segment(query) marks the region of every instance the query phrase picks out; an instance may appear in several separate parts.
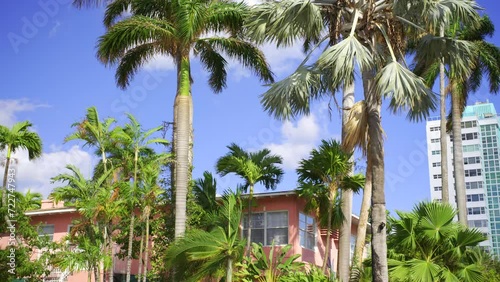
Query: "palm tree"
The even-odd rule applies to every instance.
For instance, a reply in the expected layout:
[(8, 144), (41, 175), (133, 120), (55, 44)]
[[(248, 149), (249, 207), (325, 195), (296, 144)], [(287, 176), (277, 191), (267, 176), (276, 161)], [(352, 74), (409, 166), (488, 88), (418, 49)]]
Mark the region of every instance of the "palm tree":
[(352, 265), (361, 271), (364, 248), (366, 244), (366, 235), (369, 217), (369, 212), (371, 204), (372, 190), (372, 160), (367, 147), (368, 142), (367, 127), (367, 116), (365, 115), (366, 105), (364, 99), (354, 104), (352, 108), (349, 111), (349, 115), (344, 125), (345, 133), (343, 136), (342, 144), (346, 151), (353, 151), (356, 147), (360, 149), (362, 153), (366, 158), (366, 165), (365, 184), (363, 190), (363, 194), (359, 218), (354, 254), (352, 258)]
[(251, 232), (252, 200), (254, 192), (254, 188), (255, 184), (259, 183), (263, 184), (266, 189), (276, 189), (277, 185), (282, 180), (283, 170), (276, 164), (282, 164), (282, 159), (280, 156), (271, 154), (270, 150), (264, 149), (254, 152), (247, 152), (234, 143), (228, 146), (229, 152), (225, 155), (217, 160), (216, 167), (217, 172), (222, 176), (233, 173), (239, 176), (245, 180), (244, 188), (245, 192), (248, 191), (248, 216), (246, 225), (247, 229), (247, 253), (250, 254), (251, 238)]
[(202, 278), (207, 277), (217, 277), (220, 281), (220, 273), (225, 274), (225, 281), (231, 282), (233, 278), (233, 270), (235, 263), (242, 260), (245, 247), (245, 241), (241, 239), (240, 232), (240, 226), (242, 211), (242, 205), (235, 194), (225, 194), (223, 198), (221, 207), (218, 213), (212, 214), (213, 218), (217, 225), (210, 231), (195, 229), (187, 233), (185, 237), (172, 244), (167, 251), (167, 264), (170, 268), (174, 266), (176, 267), (178, 275), (186, 275), (181, 270), (185, 268), (191, 263), (199, 263), (194, 273), (189, 273), (189, 277), (181, 281), (198, 281)]
[(410, 39), (421, 38), (424, 34), (428, 44), (421, 46), (428, 58), (455, 57), (454, 67), (463, 70), (467, 68), (463, 63), (472, 55), (470, 44), (450, 37), (442, 38), (434, 36), (434, 29), (447, 19), (451, 15), (464, 21), (477, 22), (476, 2), (472, 1), (445, 0), (439, 1), (342, 1), (283, 1), (278, 2), (266, 2), (256, 9), (248, 28), (254, 30), (254, 36), (266, 40), (282, 41), (293, 33), (299, 37), (310, 30), (312, 25), (317, 25), (322, 18), (319, 8), (314, 8), (315, 4), (331, 9), (333, 17), (326, 19), (335, 23), (329, 33), (320, 43), (333, 36), (339, 41), (323, 51), (316, 62), (306, 65), (309, 55), (293, 74), (272, 86), (262, 97), (262, 103), (267, 112), (280, 119), (293, 117), (298, 114), (309, 113), (311, 101), (324, 97), (325, 90), (338, 89), (341, 84), (349, 84), (354, 80), (355, 63), (362, 75), (365, 92), (367, 123), (367, 130), (369, 138), (368, 149), (371, 155), (372, 192), (372, 258), (374, 281), (388, 281), (386, 253), (386, 217), (384, 183), (384, 161), (383, 138), (380, 115), (382, 97), (390, 101), (389, 108), (396, 112), (407, 111), (410, 120), (423, 120), (435, 106), (435, 96), (426, 86), (422, 78), (418, 77), (409, 70), (404, 62), (405, 43)]
[[(177, 68), (177, 88), (174, 105), (174, 138), (173, 142), (175, 158), (176, 223), (175, 234), (177, 239), (185, 232), (186, 212), (186, 198), (191, 165), (189, 153), (192, 140), (192, 132), (191, 59), (190, 52), (199, 57), (202, 64), (209, 73), (209, 84), (216, 93), (221, 92), (226, 87), (227, 71), (226, 73), (227, 61), (221, 54), (226, 54), (251, 69), (265, 82), (272, 82), (273, 78), (262, 53), (252, 44), (241, 38), (243, 18), (248, 8), (242, 3), (235, 3), (227, 0), (221, 1), (187, 0), (175, 1), (152, 0), (154, 1), (115, 1), (108, 5), (105, 16), (105, 22), (109, 30), (99, 39), (97, 54), (100, 60), (107, 65), (118, 64), (116, 75), (117, 84), (121, 88), (126, 88), (134, 75), (143, 64), (156, 54), (166, 55), (172, 58)], [(132, 16), (119, 21), (121, 14), (129, 8)], [(203, 36), (212, 33), (224, 35), (208, 37)], [(95, 0), (79, 2), (97, 2)]]
[(88, 108), (84, 119), (80, 122), (71, 125), (76, 128), (76, 132), (69, 135), (65, 138), (65, 143), (74, 140), (81, 140), (85, 141), (84, 146), (93, 146), (97, 147), (97, 150), (100, 155), (103, 164), (105, 173), (107, 170), (107, 158), (106, 153), (110, 146), (109, 142), (111, 131), (111, 125), (117, 121), (113, 118), (107, 118), (101, 121), (96, 107), (93, 106)]
[(131, 184), (131, 194), (129, 195), (130, 209), (130, 215), (129, 236), (127, 258), (126, 282), (130, 281), (132, 258), (132, 251), (134, 235), (135, 209), (137, 202), (136, 192), (138, 187), (139, 179), (139, 170), (138, 166), (140, 153), (146, 149), (152, 144), (159, 144), (168, 145), (168, 141), (162, 138), (150, 138), (152, 134), (162, 130), (163, 126), (156, 127), (147, 131), (143, 131), (140, 124), (134, 116), (130, 114), (128, 114), (129, 123), (126, 124), (124, 128), (118, 128), (112, 133), (112, 137), (116, 139), (118, 143), (124, 144), (122, 150), (129, 150), (133, 155), (133, 181)]
[[(6, 150), (6, 156), (4, 174), (2, 187), (4, 191), (2, 194), (2, 205), (5, 207), (7, 203), (6, 201), (7, 193), (7, 184), (9, 168), (11, 160), (11, 155), (20, 149), (28, 150), (28, 156), (29, 160), (36, 159), (42, 155), (42, 141), (38, 134), (30, 131), (31, 123), (27, 121), (23, 122), (19, 122), (15, 124), (10, 128), (0, 125), (0, 151)], [(10, 223), (10, 220), (6, 221)]]
[[(328, 194), (326, 195), (328, 204), (327, 213), (327, 234), (325, 250), (325, 256), (323, 262), (323, 271), (326, 271), (326, 262), (328, 261), (331, 244), (331, 239), (333, 212), (334, 203), (338, 195), (338, 190), (342, 188), (344, 190), (353, 189), (355, 190), (361, 187), (365, 178), (357, 176), (350, 177), (353, 165), (351, 160), (352, 154), (345, 152), (337, 141), (331, 140), (322, 140), (320, 146), (316, 149), (312, 150), (309, 157), (301, 161), (297, 170), (299, 187), (310, 186), (316, 187), (316, 189), (325, 188)], [(350, 217), (350, 214), (344, 215)]]
[[(52, 182), (66, 182), (67, 186), (58, 187), (53, 190), (49, 197), (56, 202), (63, 201), (65, 206), (74, 207), (83, 215), (83, 220), (76, 225), (75, 232), (79, 232), (83, 236), (89, 236), (93, 243), (102, 247), (101, 265), (95, 268), (95, 279), (101, 279), (100, 271), (108, 268), (113, 270), (112, 248), (113, 242), (112, 238), (113, 222), (120, 213), (122, 209), (123, 203), (118, 197), (118, 189), (112, 189), (112, 186), (106, 184), (109, 176), (114, 170), (110, 170), (92, 180), (87, 180), (83, 175), (78, 168), (70, 164), (66, 168), (72, 173), (61, 174), (51, 178)], [(111, 252), (111, 257), (107, 256), (108, 252)], [(110, 264), (105, 262), (110, 260)]]
[(467, 228), (458, 223), (453, 222), (457, 212), (448, 204), (443, 204), (435, 202), (417, 204), (412, 212), (397, 212), (399, 219), (391, 218), (390, 223), (392, 230), (388, 238), (388, 246), (390, 250), (390, 277), (395, 281), (485, 281), (479, 264), (475, 261), (476, 257), (471, 248), (477, 247), (480, 242), (486, 239), (479, 230)]
[[(451, 112), (448, 116), (449, 121), (451, 121), (453, 138), (453, 151), (455, 186), (458, 208), (458, 216), (459, 220), (462, 224), (467, 225), (467, 218), (465, 192), (465, 183), (462, 152), (461, 125), (461, 117), (467, 103), (469, 93), (474, 92), (478, 90), (482, 82), (483, 75), (486, 73), (491, 93), (497, 93), (500, 89), (500, 49), (496, 46), (486, 41), (485, 38), (493, 35), (494, 29), (494, 25), (487, 16), (483, 16), (478, 23), (461, 23), (451, 22), (447, 31), (450, 35), (471, 43), (474, 51), (474, 55), (468, 63), (469, 71), (465, 72), (456, 71), (451, 65), (450, 58), (446, 58), (440, 65), (440, 69), (445, 65), (449, 66), (447, 73), (449, 80), (449, 84), (447, 89), (451, 94), (452, 107)], [(436, 65), (440, 63), (426, 60), (421, 58), (415, 68), (415, 72), (424, 74), (428, 85), (433, 84), (437, 76)], [(441, 114), (441, 151), (446, 144), (446, 121), (445, 112), (442, 103)], [(445, 188), (445, 174), (443, 174), (443, 170), (447, 168), (447, 160), (441, 152), (442, 158), (441, 168), (442, 167), (443, 195), (443, 202), (448, 202), (447, 196), (448, 192)], [(443, 75), (440, 71), (440, 81), (444, 80)], [(457, 29), (457, 25), (461, 25), (462, 29)], [(444, 93), (442, 93), (442, 101)]]
[(20, 193), (16, 198), (17, 205), (20, 206), (21, 210), (25, 211), (41, 209), (41, 202), (43, 198), (42, 194), (37, 192), (32, 193), (30, 188), (25, 194)]

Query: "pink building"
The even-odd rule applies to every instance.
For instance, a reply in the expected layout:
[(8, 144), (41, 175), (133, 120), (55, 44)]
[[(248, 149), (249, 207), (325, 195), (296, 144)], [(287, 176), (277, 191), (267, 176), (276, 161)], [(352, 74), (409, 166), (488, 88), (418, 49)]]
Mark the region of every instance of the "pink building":
[[(252, 241), (261, 243), (265, 246), (270, 246), (274, 240), (275, 245), (281, 245), (292, 244), (292, 253), (302, 255), (298, 260), (321, 266), (325, 256), (326, 230), (319, 229), (315, 215), (304, 213), (305, 200), (298, 197), (294, 190), (293, 191), (254, 194), (257, 204), (252, 213)], [(27, 211), (26, 215), (31, 216), (33, 225), (42, 224), (41, 232), (50, 237), (55, 241), (61, 241), (68, 233), (72, 225), (72, 221), (78, 218), (79, 214), (74, 208), (64, 207), (62, 203), (56, 205), (50, 200), (43, 200), (41, 210)], [(74, 282), (87, 281), (87, 272), (72, 273), (58, 269), (52, 269), (51, 278), (44, 281), (59, 281)], [(337, 265), (338, 243), (338, 232), (334, 232), (332, 238), (330, 261), (331, 270), (336, 271)], [(121, 277), (126, 273), (126, 262), (115, 257), (114, 262), (115, 281), (121, 281)], [(355, 237), (359, 220), (357, 216), (352, 215), (351, 253), (354, 248)], [(0, 248), (6, 248), (8, 240), (7, 236), (3, 236), (0, 240)], [(138, 269), (138, 261), (134, 261), (132, 265), (132, 274), (136, 274)], [(244, 226), (248, 225), (245, 218)]]
[[(319, 266), (323, 265), (323, 259), (325, 257), (325, 249), (327, 233), (326, 229), (319, 229), (315, 215), (304, 212), (306, 202), (293, 191), (287, 191), (285, 192), (274, 192), (255, 194), (254, 196), (257, 203), (252, 212), (252, 242), (262, 243), (265, 247), (271, 245), (274, 239), (275, 245), (282, 245), (291, 244), (293, 254), (301, 254), (299, 260)], [(337, 267), (339, 231), (334, 231), (331, 237), (332, 242), (331, 245), (330, 262), (331, 270), (336, 272)], [(356, 215), (352, 215), (351, 238), (351, 256), (354, 251), (354, 247), (359, 219)], [(245, 214), (244, 227), (248, 226)]]

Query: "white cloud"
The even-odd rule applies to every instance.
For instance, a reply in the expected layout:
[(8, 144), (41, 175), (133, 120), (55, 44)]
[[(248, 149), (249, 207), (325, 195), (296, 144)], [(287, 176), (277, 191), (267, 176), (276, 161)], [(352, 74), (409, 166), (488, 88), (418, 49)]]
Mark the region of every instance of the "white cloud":
[(31, 102), (29, 99), (23, 98), (21, 99), (8, 99), (0, 100), (0, 124), (10, 127), (18, 121), (15, 116), (15, 114), (21, 112), (32, 111), (38, 108), (43, 107), (49, 107), (45, 104), (38, 104)]
[(155, 55), (146, 63), (144, 67), (145, 69), (150, 71), (167, 70), (171, 70), (175, 69), (175, 65), (171, 57), (163, 55)]
[[(61, 183), (50, 184), (50, 179), (55, 176), (68, 172), (65, 165), (72, 164), (79, 168), (85, 177), (90, 177), (92, 169), (93, 158), (88, 152), (81, 150), (79, 146), (75, 145), (68, 150), (62, 150), (56, 146), (50, 146), (51, 152), (43, 154), (41, 158), (35, 160), (29, 161), (27, 152), (23, 150), (18, 151), (12, 156), (15, 160), (12, 167), (16, 169), (16, 177), (17, 191), (24, 193), (29, 189), (33, 192), (41, 192), (45, 199), (49, 195), (53, 188), (64, 185)], [(1, 171), (3, 172), (3, 166)]]
[(285, 169), (290, 170), (295, 169), (302, 158), (307, 157), (311, 150), (321, 138), (321, 127), (315, 115), (313, 114), (301, 118), (295, 123), (288, 121), (283, 124), (281, 128), (281, 142), (265, 144), (263, 147), (267, 148), (275, 154), (277, 154), (283, 157), (283, 164)]

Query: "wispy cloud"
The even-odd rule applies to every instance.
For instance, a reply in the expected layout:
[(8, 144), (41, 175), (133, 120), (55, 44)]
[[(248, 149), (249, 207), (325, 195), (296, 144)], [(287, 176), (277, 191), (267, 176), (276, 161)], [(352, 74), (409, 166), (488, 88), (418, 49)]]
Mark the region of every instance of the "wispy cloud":
[(0, 124), (7, 126), (11, 126), (18, 121), (15, 114), (22, 112), (34, 111), (38, 108), (45, 107), (50, 107), (46, 104), (41, 104), (35, 103), (25, 98), (20, 99), (3, 99), (5, 100), (0, 99)]
[(162, 55), (155, 55), (148, 61), (144, 67), (146, 70), (151, 71), (169, 70), (173, 70), (175, 69), (175, 65), (171, 57), (166, 56)]
[(281, 135), (278, 142), (269, 143), (262, 146), (283, 157), (283, 165), (285, 169), (290, 170), (296, 169), (301, 159), (306, 158), (312, 149), (319, 143), (321, 139), (334, 137), (334, 138), (338, 139), (340, 135), (335, 135), (329, 132), (328, 127), (330, 120), (326, 112), (328, 108), (327, 103), (322, 103), (316, 111), (308, 116), (303, 116), (295, 122), (285, 121), (281, 127)]

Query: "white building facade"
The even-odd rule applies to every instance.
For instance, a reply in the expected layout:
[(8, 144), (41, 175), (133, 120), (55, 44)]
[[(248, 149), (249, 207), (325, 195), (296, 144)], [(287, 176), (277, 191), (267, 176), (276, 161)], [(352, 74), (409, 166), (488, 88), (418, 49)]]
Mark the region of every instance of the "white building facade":
[[(500, 159), (498, 154), (500, 137), (499, 120), (493, 104), (489, 103), (476, 103), (475, 105), (467, 106), (462, 117), (462, 143), (466, 189), (468, 225), (480, 230), (489, 239), (479, 244), (484, 248), (491, 251), (496, 255), (500, 257), (500, 198), (499, 194), (500, 182)], [(441, 159), (440, 136), (440, 118), (432, 118), (427, 121), (426, 127), (431, 199), (441, 201), (441, 189)], [(456, 208), (456, 195), (454, 187), (453, 150), (452, 137), (448, 134), (446, 139), (447, 145), (448, 186), (449, 186), (450, 201)]]

